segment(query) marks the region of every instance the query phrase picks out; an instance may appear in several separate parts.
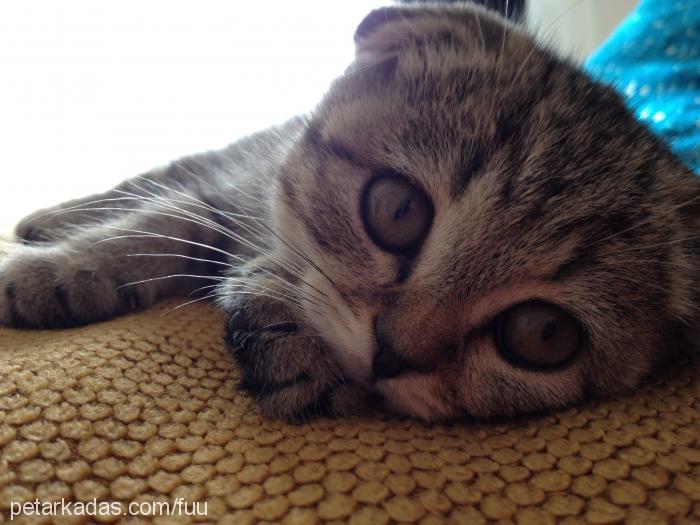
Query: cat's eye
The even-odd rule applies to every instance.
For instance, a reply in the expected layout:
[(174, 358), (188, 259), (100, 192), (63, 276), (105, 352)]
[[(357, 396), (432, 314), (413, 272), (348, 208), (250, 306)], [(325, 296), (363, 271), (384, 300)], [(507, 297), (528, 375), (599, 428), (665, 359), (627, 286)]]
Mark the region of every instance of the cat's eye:
[(362, 197), (361, 212), (367, 233), (375, 244), (382, 249), (391, 253), (410, 253), (418, 248), (430, 229), (434, 213), (433, 205), (424, 193), (413, 185), (405, 178), (393, 172), (388, 172), (379, 175), (369, 182)]
[(544, 368), (561, 366), (578, 353), (582, 344), (583, 336), (579, 323), (568, 313), (559, 307), (543, 301), (528, 301), (516, 305), (499, 315), (495, 324), (495, 340), (501, 354), (509, 361), (519, 366)]

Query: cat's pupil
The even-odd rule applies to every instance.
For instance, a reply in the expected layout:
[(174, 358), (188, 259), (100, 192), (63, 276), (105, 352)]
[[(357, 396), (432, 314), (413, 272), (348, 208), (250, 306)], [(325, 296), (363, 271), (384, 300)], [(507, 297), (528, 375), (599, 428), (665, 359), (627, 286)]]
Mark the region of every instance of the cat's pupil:
[(555, 320), (550, 320), (545, 322), (542, 328), (541, 333), (541, 338), (542, 342), (546, 342), (556, 335), (558, 328), (558, 324)]
[(405, 214), (409, 212), (411, 207), (412, 201), (409, 199), (404, 199), (401, 203), (399, 207), (396, 211), (394, 215), (394, 220), (398, 220), (402, 218)]

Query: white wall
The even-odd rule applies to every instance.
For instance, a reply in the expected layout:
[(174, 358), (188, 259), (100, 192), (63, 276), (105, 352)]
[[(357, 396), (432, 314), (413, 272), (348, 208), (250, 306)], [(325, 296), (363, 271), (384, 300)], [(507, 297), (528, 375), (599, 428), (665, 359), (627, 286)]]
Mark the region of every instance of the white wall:
[[(371, 8), (387, 0), (302, 1), (164, 0), (0, 0), (0, 231), (34, 209), (108, 188), (121, 180), (181, 155), (222, 146), (239, 137), (311, 108), (352, 57), (354, 27)], [(597, 44), (632, 4), (633, 0), (531, 0), (531, 16), (545, 33), (557, 34), (562, 46), (584, 55)]]
[(532, 27), (537, 29), (541, 38), (550, 39), (566, 54), (582, 60), (598, 47), (615, 27), (636, 4), (638, 0), (529, 0), (527, 21)]
[(245, 0), (0, 0), (0, 231), (35, 209), (105, 189), (121, 180), (188, 153), (220, 147), (242, 136), (313, 108), (331, 82), (353, 58), (353, 31), (365, 14), (382, 0), (325, 1)]

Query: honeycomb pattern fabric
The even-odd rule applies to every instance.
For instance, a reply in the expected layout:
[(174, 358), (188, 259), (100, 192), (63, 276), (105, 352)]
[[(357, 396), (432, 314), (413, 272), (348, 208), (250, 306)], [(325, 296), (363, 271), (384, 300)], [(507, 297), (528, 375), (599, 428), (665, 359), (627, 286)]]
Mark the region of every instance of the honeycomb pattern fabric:
[[(207, 516), (151, 516), (45, 517), (46, 522), (74, 523), (84, 521), (185, 523), (191, 521), (239, 524), (273, 522), (296, 523), (485, 523), (700, 523), (700, 378), (698, 363), (687, 362), (663, 373), (636, 395), (532, 418), (494, 424), (425, 425), (412, 420), (381, 416), (366, 419), (320, 420), (295, 426), (263, 418), (247, 397), (234, 389), (236, 369), (221, 345), (221, 318), (213, 309), (195, 304), (163, 315), (177, 303), (164, 303), (146, 312), (87, 327), (62, 331), (0, 331), (0, 510), (8, 523), (11, 503), (38, 500), (148, 502), (182, 498), (188, 502), (207, 502)], [(42, 521), (38, 517), (19, 516), (13, 523)]]

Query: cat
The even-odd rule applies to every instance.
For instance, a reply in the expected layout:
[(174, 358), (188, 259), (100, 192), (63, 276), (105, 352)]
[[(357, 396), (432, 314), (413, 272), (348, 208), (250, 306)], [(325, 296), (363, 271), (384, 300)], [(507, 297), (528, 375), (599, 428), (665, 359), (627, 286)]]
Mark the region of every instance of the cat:
[(563, 407), (590, 397), (617, 395), (632, 390), (673, 350), (675, 337), (697, 325), (700, 182), (657, 137), (637, 121), (618, 96), (536, 41), (521, 27), (480, 6), (419, 4), (375, 9), (357, 26), (355, 59), (313, 112), (243, 139), (222, 150), (191, 156), (127, 181), (110, 191), (37, 212), (20, 222), (15, 233), (24, 243), (0, 261), (0, 323), (12, 327), (55, 328), (91, 323), (148, 306), (167, 296), (203, 292), (227, 313), (225, 342), (240, 367), (240, 386), (254, 398), (264, 415), (296, 422), (318, 415), (344, 415), (379, 408), (431, 421), (462, 417), (493, 418)]

